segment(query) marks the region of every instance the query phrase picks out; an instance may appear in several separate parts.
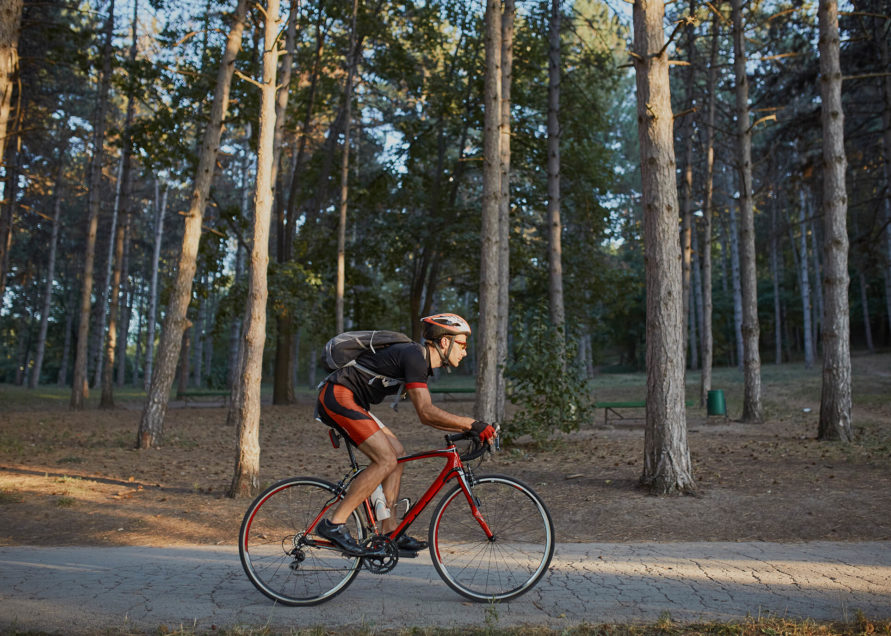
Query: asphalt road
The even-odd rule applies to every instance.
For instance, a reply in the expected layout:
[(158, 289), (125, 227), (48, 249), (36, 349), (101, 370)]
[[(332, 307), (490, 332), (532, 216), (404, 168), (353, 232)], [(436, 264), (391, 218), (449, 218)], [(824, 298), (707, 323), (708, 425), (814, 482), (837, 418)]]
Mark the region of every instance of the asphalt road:
[(82, 634), (113, 630), (152, 631), (183, 628), (200, 633), (216, 628), (265, 627), (287, 631), (308, 627), (385, 629), (415, 626), (464, 627), (538, 625), (558, 628), (585, 623), (651, 622), (667, 615), (679, 623), (706, 621), (736, 621), (768, 615), (830, 621), (853, 619), (858, 609), (871, 619), (891, 619), (891, 542), (838, 543), (822, 542), (791, 544), (751, 542), (715, 543), (559, 544), (549, 573), (535, 589), (510, 603), (494, 606), (472, 603), (455, 594), (438, 578), (426, 553), (413, 560), (403, 559), (390, 574), (379, 576), (363, 571), (349, 589), (325, 604), (307, 608), (278, 607), (255, 590), (244, 574), (233, 547), (115, 548), (69, 547), (0, 547), (0, 633), (13, 629)]

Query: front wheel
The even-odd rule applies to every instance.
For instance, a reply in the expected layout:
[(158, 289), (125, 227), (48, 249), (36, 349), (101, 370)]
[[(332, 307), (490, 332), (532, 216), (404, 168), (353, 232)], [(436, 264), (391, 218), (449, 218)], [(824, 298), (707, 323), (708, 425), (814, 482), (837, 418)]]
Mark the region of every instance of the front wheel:
[[(475, 601), (506, 601), (518, 597), (533, 587), (546, 572), (552, 558), (555, 546), (553, 522), (545, 505), (532, 489), (518, 480), (507, 476), (489, 475), (477, 478), (472, 487), (472, 499), (467, 498), (460, 484), (447, 493), (434, 511), (429, 530), (429, 548), (434, 566), (443, 580), (458, 593)], [(475, 518), (472, 507), (474, 501), (482, 519)], [(484, 531), (484, 524), (491, 532), (491, 537)]]
[[(280, 603), (293, 606), (313, 605), (328, 600), (345, 589), (356, 578), (361, 566), (361, 559), (344, 555), (323, 539), (313, 534), (315, 526), (333, 504), (339, 501), (334, 484), (320, 479), (308, 477), (298, 477), (283, 480), (271, 486), (255, 499), (244, 516), (239, 536), (239, 551), (242, 564), (249, 579), (263, 594)], [(360, 543), (364, 537), (364, 529), (355, 510), (346, 523), (352, 535)]]

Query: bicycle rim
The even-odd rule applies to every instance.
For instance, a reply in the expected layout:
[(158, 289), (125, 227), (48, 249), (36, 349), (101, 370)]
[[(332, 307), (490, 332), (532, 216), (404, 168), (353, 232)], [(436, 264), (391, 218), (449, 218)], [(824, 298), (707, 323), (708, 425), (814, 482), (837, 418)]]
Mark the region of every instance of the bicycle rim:
[[(239, 538), (239, 549), (242, 565), (249, 579), (266, 596), (285, 605), (312, 605), (328, 600), (344, 590), (357, 577), (362, 559), (346, 556), (331, 548), (315, 547), (302, 541), (306, 528), (314, 521), (328, 501), (334, 496), (335, 486), (329, 482), (313, 478), (292, 478), (278, 482), (259, 495), (246, 512), (241, 527)], [(347, 526), (354, 538), (361, 541), (365, 532), (355, 511), (348, 521)]]
[(429, 548), (435, 568), (444, 581), (459, 594), (476, 601), (506, 601), (517, 597), (532, 588), (546, 572), (554, 552), (554, 533), (552, 520), (545, 505), (531, 488), (510, 476), (488, 475), (478, 478), (472, 490), (482, 517), (495, 536), (490, 540), (472, 513), (466, 496), (459, 486), (448, 492), (434, 511), (429, 530)]

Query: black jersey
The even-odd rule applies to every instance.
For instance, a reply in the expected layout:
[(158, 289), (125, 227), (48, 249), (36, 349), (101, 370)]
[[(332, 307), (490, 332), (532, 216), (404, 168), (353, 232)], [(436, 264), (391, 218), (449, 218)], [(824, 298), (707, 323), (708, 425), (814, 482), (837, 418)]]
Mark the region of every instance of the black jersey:
[[(404, 381), (404, 389), (426, 387), (428, 378), (432, 373), (426, 354), (425, 347), (417, 342), (391, 345), (375, 353), (368, 352), (361, 355), (356, 361), (360, 365), (383, 376)], [(381, 378), (375, 378), (353, 367), (347, 367), (337, 372), (331, 381), (348, 388), (354, 393), (357, 403), (367, 409), (372, 404), (379, 404), (387, 395), (394, 395), (399, 389), (402, 382), (385, 385)]]

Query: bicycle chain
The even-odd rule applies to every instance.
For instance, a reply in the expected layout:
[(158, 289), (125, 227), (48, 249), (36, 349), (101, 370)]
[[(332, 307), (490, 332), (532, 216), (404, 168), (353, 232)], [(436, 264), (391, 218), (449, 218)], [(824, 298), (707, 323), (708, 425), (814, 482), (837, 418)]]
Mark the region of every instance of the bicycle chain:
[(384, 574), (389, 572), (396, 566), (399, 557), (397, 545), (387, 537), (379, 534), (370, 537), (365, 542), (365, 547), (373, 549), (384, 548), (387, 552), (386, 556), (376, 557), (363, 557), (362, 562), (364, 567), (373, 574)]

